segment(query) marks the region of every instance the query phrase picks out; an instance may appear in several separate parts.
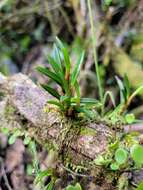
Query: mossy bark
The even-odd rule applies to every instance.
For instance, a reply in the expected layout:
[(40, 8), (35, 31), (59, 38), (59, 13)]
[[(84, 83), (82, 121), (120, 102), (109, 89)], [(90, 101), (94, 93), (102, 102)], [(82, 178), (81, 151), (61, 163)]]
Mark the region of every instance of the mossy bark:
[(110, 189), (114, 189), (113, 181), (118, 178), (120, 174), (109, 171), (102, 167), (97, 166), (93, 164), (94, 159), (96, 159), (98, 155), (103, 154), (107, 151), (109, 141), (114, 141), (115, 133), (110, 127), (105, 125), (101, 123), (96, 123), (96, 121), (86, 121), (82, 119), (78, 120), (73, 120), (69, 118), (64, 117), (57, 109), (49, 106), (47, 108), (47, 101), (49, 98), (48, 94), (39, 87), (34, 84), (27, 76), (21, 74), (17, 74), (12, 77), (8, 78), (4, 78), (0, 77), (0, 87), (1, 91), (5, 96), (1, 99), (0, 104), (0, 127), (19, 128), (28, 132), (30, 136), (37, 140), (41, 145), (54, 150), (58, 156), (58, 158), (63, 165), (67, 165), (69, 163), (73, 165), (73, 167), (79, 166), (86, 169), (91, 174), (97, 179), (101, 178), (101, 184), (105, 183), (107, 185), (101, 189), (107, 189), (110, 185)]

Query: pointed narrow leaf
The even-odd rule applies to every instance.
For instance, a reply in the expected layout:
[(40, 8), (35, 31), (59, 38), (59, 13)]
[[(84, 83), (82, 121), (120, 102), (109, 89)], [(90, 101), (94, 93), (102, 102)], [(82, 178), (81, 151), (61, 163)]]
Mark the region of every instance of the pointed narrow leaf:
[(80, 87), (77, 81), (76, 81), (74, 85), (77, 97), (80, 99)]
[(69, 86), (67, 81), (65, 80), (63, 80), (63, 84), (62, 88), (63, 88), (66, 94), (66, 95), (70, 96), (71, 94)]
[(58, 106), (63, 112), (64, 110), (64, 106), (59, 102), (55, 100), (50, 100), (46, 103), (55, 105)]
[(93, 105), (96, 105), (101, 106), (102, 105), (101, 102), (95, 99), (91, 98), (81, 98), (80, 101), (80, 103), (91, 105), (89, 104)]
[(70, 72), (70, 69), (71, 65), (68, 51), (66, 47), (64, 47), (63, 43), (61, 41), (57, 36), (56, 38), (56, 43), (61, 50), (63, 54), (65, 65), (67, 73), (68, 72)]
[(113, 93), (110, 91), (106, 91), (104, 95), (103, 101), (103, 105), (105, 105), (108, 95), (111, 100), (114, 107), (116, 106), (115, 101), (115, 99)]
[(127, 75), (125, 74), (124, 76), (124, 80), (123, 80), (126, 91), (126, 98), (127, 100), (130, 94), (130, 85)]
[(94, 114), (93, 111), (90, 110), (83, 107), (75, 107), (76, 111), (80, 113), (84, 113), (87, 117), (93, 119), (94, 118)]
[(56, 43), (61, 50), (62, 48), (63, 50), (64, 46), (61, 40), (57, 37), (56, 38)]
[(61, 61), (60, 56), (61, 50), (59, 49), (55, 43), (54, 43), (53, 47), (52, 56), (59, 65), (61, 65)]
[(58, 65), (59, 66), (61, 71), (63, 72), (64, 70), (64, 65), (63, 67), (62, 63), (61, 50), (58, 48), (56, 44), (54, 44), (54, 47), (52, 57)]
[(48, 56), (48, 60), (52, 67), (55, 72), (55, 74), (56, 72), (61, 80), (62, 85), (60, 85), (65, 92), (67, 92), (68, 88), (67, 81), (66, 82), (65, 77), (63, 73), (62, 69), (56, 61), (50, 56)]
[(39, 65), (36, 69), (43, 74), (47, 76), (51, 79), (57, 83), (61, 86), (62, 84), (62, 82), (59, 76), (56, 74), (52, 72), (47, 68), (45, 68), (40, 66)]
[(124, 90), (125, 90), (123, 82), (122, 83), (121, 79), (118, 78), (120, 77), (115, 76), (116, 80), (120, 90), (120, 99), (121, 103), (125, 102), (125, 97)]
[(84, 51), (83, 51), (80, 56), (76, 64), (71, 77), (71, 85), (74, 86), (80, 71), (81, 65), (83, 63), (84, 55), (85, 55)]
[(70, 101), (70, 97), (66, 96), (61, 96), (60, 98), (60, 102), (69, 102)]
[(71, 104), (74, 105), (76, 105), (79, 100), (79, 104), (80, 103), (80, 99), (77, 97), (73, 97), (69, 100), (71, 100)]
[(41, 84), (41, 86), (53, 96), (58, 99), (60, 99), (60, 95), (56, 90), (52, 88), (48, 85), (44, 84)]
[(58, 73), (62, 72), (61, 66), (59, 65), (53, 57), (49, 56), (48, 57), (48, 61), (49, 63), (52, 67), (55, 72)]
[(45, 190), (53, 190), (54, 184), (55, 183), (51, 180), (48, 184), (44, 189)]
[(48, 170), (41, 171), (39, 172), (34, 181), (34, 184), (37, 184), (41, 182), (44, 178), (52, 175), (53, 174), (51, 169), (46, 169)]
[(124, 85), (121, 79), (117, 76), (115, 76), (117, 82), (120, 89), (120, 90), (124, 90)]
[(129, 97), (129, 101), (130, 103), (132, 99), (140, 93), (143, 92), (143, 85), (139, 87), (132, 93), (133, 94)]
[(52, 58), (51, 61), (52, 61), (53, 58), (53, 63), (51, 62), (51, 64), (54, 65), (52, 66), (57, 68), (54, 68), (55, 72), (58, 73), (58, 74), (62, 81), (62, 87), (61, 85), (62, 89), (66, 92), (67, 95), (69, 92), (68, 84), (65, 78), (65, 76), (64, 69), (65, 69), (63, 65), (62, 66), (62, 62), (60, 56), (60, 52), (61, 54), (60, 49), (59, 51), (56, 45), (54, 47), (55, 51), (54, 49), (54, 58), (50, 57)]

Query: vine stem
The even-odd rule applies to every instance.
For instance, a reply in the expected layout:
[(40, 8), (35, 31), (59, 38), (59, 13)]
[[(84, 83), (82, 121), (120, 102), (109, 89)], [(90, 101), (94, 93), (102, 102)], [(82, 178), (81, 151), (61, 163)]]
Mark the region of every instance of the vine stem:
[(97, 82), (99, 90), (100, 101), (103, 102), (103, 91), (101, 83), (100, 73), (99, 72), (99, 68), (97, 56), (96, 47), (96, 39), (97, 41), (96, 37), (96, 33), (93, 21), (93, 17), (91, 7), (91, 0), (87, 0), (89, 13), (90, 22), (92, 35), (92, 39), (93, 53), (95, 65), (96, 72), (97, 78)]

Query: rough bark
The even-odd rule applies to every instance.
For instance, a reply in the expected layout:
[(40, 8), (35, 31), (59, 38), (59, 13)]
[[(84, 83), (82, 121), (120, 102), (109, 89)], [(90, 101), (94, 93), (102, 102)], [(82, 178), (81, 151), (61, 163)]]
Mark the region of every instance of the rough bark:
[[(17, 74), (11, 77), (7, 78), (0, 74), (0, 92), (4, 93), (4, 97), (0, 99), (0, 127), (20, 128), (28, 131), (31, 136), (35, 138), (38, 142), (44, 146), (56, 149), (59, 154), (62, 158), (63, 162), (67, 160), (79, 165), (84, 163), (86, 167), (90, 165), (89, 169), (94, 166), (88, 164), (92, 161), (100, 154), (104, 153), (107, 149), (109, 139), (113, 139), (115, 133), (110, 127), (100, 123), (96, 123), (95, 121), (77, 121), (66, 118), (55, 108), (48, 105), (47, 108), (47, 101), (50, 97), (44, 90), (36, 85), (26, 76), (22, 74)], [(93, 175), (99, 176), (99, 171), (103, 179), (103, 186), (109, 179), (105, 180), (107, 172), (111, 172), (96, 167), (95, 173)], [(142, 125), (135, 125), (133, 126), (127, 126), (124, 128), (125, 132), (136, 131), (142, 132)], [(134, 181), (138, 180), (138, 176), (142, 181), (142, 169), (139, 173), (135, 173), (135, 177)], [(110, 187), (109, 189), (115, 189)]]
[[(1, 76), (0, 83), (0, 88), (5, 94), (5, 98), (0, 102), (1, 108), (1, 115), (0, 126), (9, 125), (11, 127), (15, 127), (15, 125), (19, 125), (19, 127), (24, 127), (21, 123), (22, 117), (27, 120), (27, 124), (25, 128), (30, 131), (32, 129), (33, 134), (39, 142), (43, 144), (51, 142), (54, 147), (60, 148), (62, 142), (64, 147), (66, 143), (65, 140), (66, 137), (67, 142), (70, 143), (68, 148), (75, 152), (80, 154), (87, 159), (93, 160), (98, 155), (106, 150), (108, 139), (112, 134), (112, 131), (106, 126), (102, 124), (98, 124), (94, 122), (92, 123), (87, 121), (87, 122), (80, 121), (76, 122), (66, 118), (55, 108), (51, 107), (48, 108), (48, 111), (44, 112), (49, 97), (47, 93), (41, 88), (37, 86), (26, 76), (22, 74), (17, 74), (9, 78), (5, 78)], [(15, 109), (18, 114), (19, 112), (19, 117), (15, 115), (11, 120), (7, 119), (8, 115), (4, 114), (7, 106), (11, 106)], [(73, 131), (70, 134), (69, 131)], [(69, 139), (71, 135), (72, 139)]]

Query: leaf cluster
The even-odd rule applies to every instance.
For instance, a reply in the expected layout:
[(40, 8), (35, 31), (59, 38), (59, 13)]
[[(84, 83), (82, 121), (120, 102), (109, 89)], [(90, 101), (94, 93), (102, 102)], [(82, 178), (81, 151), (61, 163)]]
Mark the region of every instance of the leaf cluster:
[(125, 169), (128, 168), (132, 168), (132, 167), (137, 169), (142, 167), (143, 165), (143, 158), (142, 160), (143, 152), (143, 147), (137, 143), (135, 143), (130, 147), (119, 146), (119, 142), (116, 141), (116, 142), (111, 145), (110, 146), (110, 152), (111, 154), (103, 156), (101, 155), (98, 156), (94, 161), (96, 165), (103, 165), (107, 167), (111, 167), (109, 168), (114, 171), (119, 170)]
[(38, 71), (49, 78), (55, 83), (56, 83), (58, 89), (56, 89), (52, 87), (48, 84), (41, 84), (42, 87), (52, 95), (55, 99), (49, 100), (48, 103), (59, 107), (62, 112), (64, 112), (66, 116), (75, 116), (76, 114), (81, 112), (87, 115), (87, 116), (91, 116), (90, 109), (94, 107), (99, 107), (102, 105), (101, 104), (98, 100), (90, 98), (82, 98), (80, 92), (80, 87), (78, 82), (78, 78), (84, 58), (84, 51), (82, 51), (76, 63), (73, 68), (71, 62), (69, 54), (67, 49), (61, 41), (57, 37), (56, 39), (56, 43), (54, 44), (53, 51), (52, 55), (48, 55), (48, 62), (50, 66), (48, 69), (48, 67), (38, 66), (37, 69)]

